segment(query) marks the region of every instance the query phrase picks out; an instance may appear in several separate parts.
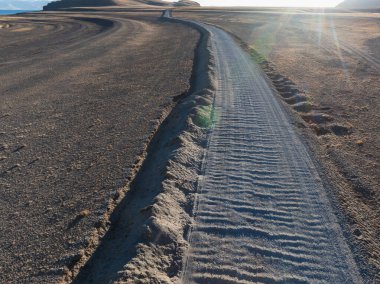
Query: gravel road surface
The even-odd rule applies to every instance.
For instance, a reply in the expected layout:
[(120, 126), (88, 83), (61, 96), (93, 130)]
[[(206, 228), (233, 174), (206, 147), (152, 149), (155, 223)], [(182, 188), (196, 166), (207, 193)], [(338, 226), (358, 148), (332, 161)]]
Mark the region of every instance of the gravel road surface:
[(217, 83), (215, 106), (215, 125), (211, 135), (195, 209), (195, 222), (190, 239), (190, 248), (183, 276), (183, 283), (308, 283), (312, 282), (341, 283), (362, 283), (361, 278), (354, 260), (328, 198), (328, 193), (306, 148), (297, 134), (287, 115), (261, 70), (239, 46), (223, 30), (207, 25), (201, 25), (210, 31), (216, 64), (215, 68)]

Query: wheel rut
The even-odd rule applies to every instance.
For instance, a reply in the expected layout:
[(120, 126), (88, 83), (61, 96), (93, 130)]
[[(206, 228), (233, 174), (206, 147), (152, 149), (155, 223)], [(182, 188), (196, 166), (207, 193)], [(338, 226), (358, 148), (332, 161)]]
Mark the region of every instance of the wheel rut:
[(230, 36), (216, 27), (200, 24), (210, 32), (215, 59), (215, 69), (217, 88), (214, 106), (215, 122), (210, 138), (194, 212), (195, 221), (189, 238), (190, 244), (182, 278), (183, 283), (317, 283), (359, 283), (363, 282), (351, 252), (328, 197), (327, 191), (307, 149), (299, 137), (261, 70), (233, 40)]

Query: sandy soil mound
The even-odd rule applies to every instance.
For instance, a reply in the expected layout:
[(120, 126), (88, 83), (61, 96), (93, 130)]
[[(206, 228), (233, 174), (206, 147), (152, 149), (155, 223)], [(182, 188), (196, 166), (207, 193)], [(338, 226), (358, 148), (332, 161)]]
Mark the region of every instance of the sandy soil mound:
[(74, 284), (91, 283), (177, 283), (179, 279), (183, 256), (188, 247), (188, 243), (185, 239), (192, 221), (192, 209), (200, 171), (208, 129), (211, 125), (213, 112), (204, 110), (211, 109), (214, 85), (212, 80), (213, 74), (209, 64), (213, 60), (208, 50), (208, 35), (201, 30), (202, 34), (196, 54), (196, 61), (194, 68), (200, 76), (192, 77), (192, 86), (190, 92), (179, 97), (176, 105), (160, 126), (150, 143), (143, 163), (127, 192), (119, 195), (116, 208), (111, 210), (112, 214), (104, 222), (104, 235), (95, 236), (95, 241), (84, 250), (79, 261), (71, 268), (65, 280)]

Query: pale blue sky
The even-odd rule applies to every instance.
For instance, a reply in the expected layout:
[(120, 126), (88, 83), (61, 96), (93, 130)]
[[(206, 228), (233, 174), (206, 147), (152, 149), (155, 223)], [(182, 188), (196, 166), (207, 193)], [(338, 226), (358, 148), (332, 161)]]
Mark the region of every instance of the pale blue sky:
[(42, 8), (42, 6), (46, 4), (50, 0), (0, 0), (0, 10), (37, 10)]
[(290, 6), (297, 7), (334, 7), (344, 0), (195, 0), (203, 6), (273, 6), (286, 7)]

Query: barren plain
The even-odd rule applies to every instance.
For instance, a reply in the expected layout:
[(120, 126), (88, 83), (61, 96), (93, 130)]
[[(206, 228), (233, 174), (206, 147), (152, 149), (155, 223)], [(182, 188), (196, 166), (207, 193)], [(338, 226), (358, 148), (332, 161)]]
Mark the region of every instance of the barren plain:
[(91, 235), (107, 212), (107, 208), (133, 176), (153, 132), (171, 109), (177, 97), (188, 91), (193, 63), (194, 50), (199, 37), (197, 32), (181, 25), (165, 23), (159, 20), (160, 11), (150, 13), (62, 13), (35, 13), (0, 18), (0, 116), (0, 252), (0, 283), (56, 283), (77, 260), (79, 251), (88, 245)]
[(152, 7), (75, 8), (68, 10), (0, 17), (0, 235), (0, 283), (54, 283), (60, 281), (78, 283), (175, 283), (179, 281), (203, 283), (306, 282), (350, 279), (355, 283), (380, 281), (380, 179), (379, 49), (380, 39), (380, 17), (378, 13), (350, 12), (345, 10), (206, 8), (174, 8), (173, 17), (207, 23), (211, 26), (160, 19), (162, 10)]

